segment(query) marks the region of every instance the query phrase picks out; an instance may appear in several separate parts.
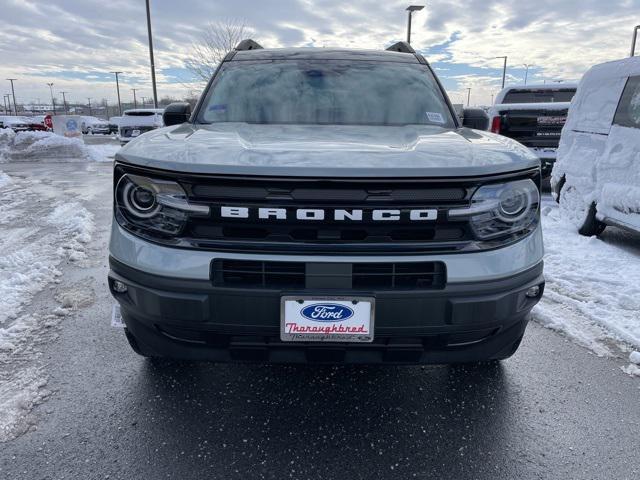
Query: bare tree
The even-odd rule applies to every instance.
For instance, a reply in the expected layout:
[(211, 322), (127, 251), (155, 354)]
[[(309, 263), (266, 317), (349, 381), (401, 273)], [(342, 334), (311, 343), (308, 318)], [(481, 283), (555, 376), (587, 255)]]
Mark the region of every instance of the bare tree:
[(198, 40), (192, 44), (191, 52), (185, 62), (185, 66), (199, 80), (206, 82), (210, 79), (217, 67), (228, 53), (233, 50), (235, 46), (249, 34), (244, 23), (231, 20), (224, 21), (208, 24), (204, 32)]

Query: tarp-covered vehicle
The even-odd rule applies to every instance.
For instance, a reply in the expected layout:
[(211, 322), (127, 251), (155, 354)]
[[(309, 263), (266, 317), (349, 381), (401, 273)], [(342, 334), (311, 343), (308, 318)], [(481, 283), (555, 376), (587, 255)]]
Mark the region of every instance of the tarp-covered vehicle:
[(583, 77), (570, 109), (568, 119), (563, 131), (556, 165), (553, 171), (551, 183), (555, 197), (583, 235), (599, 235), (608, 224), (640, 232), (640, 58), (631, 58), (595, 66)]

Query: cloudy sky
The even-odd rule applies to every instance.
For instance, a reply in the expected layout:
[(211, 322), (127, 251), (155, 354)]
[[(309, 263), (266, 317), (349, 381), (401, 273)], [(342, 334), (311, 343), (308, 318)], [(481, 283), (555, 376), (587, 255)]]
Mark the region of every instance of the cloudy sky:
[[(591, 65), (628, 56), (633, 26), (639, 22), (640, 0), (442, 0), (414, 1), (418, 4), (427, 4), (427, 8), (414, 16), (413, 46), (420, 50), (435, 67), (454, 103), (462, 103), (468, 87), (472, 88), (472, 104), (487, 104), (500, 88), (502, 66), (495, 56), (509, 56), (508, 83), (522, 83), (525, 71), (523, 64), (531, 64), (530, 81), (578, 80)], [(44, 102), (50, 98), (47, 82), (53, 82), (56, 98), (64, 90), (70, 102), (86, 102), (86, 98), (116, 100), (115, 83), (109, 71), (120, 70), (123, 101), (132, 96), (130, 88), (137, 88), (139, 96), (151, 96), (144, 0), (0, 0), (0, 94), (10, 93), (10, 85), (4, 78), (18, 78), (15, 84), (18, 103)], [(245, 23), (252, 31), (252, 36), (266, 47), (314, 46), (327, 47), (338, 46), (381, 49), (406, 36), (406, 1), (350, 0), (151, 0), (159, 95), (182, 96), (198, 88), (184, 63), (192, 45), (210, 22), (233, 20)]]

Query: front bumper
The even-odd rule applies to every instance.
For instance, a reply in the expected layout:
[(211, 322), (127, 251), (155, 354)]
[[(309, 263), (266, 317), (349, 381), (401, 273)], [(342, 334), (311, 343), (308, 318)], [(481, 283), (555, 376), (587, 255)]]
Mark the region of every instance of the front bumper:
[[(294, 291), (215, 287), (211, 281), (166, 277), (140, 271), (111, 258), (109, 280), (111, 291), (118, 302), (129, 334), (142, 354), (182, 359), (227, 362), (318, 363), (405, 364), (473, 362), (504, 358), (514, 353), (527, 325), (529, 312), (541, 297), (544, 285), (541, 262), (528, 270), (499, 279), (465, 283), (450, 283), (442, 290), (398, 291), (361, 291), (333, 289), (308, 289)], [(280, 299), (287, 295), (372, 296), (376, 298), (375, 341), (371, 344), (287, 343), (280, 341)], [(125, 293), (116, 293), (112, 287), (117, 279), (128, 287)], [(525, 292), (535, 286), (541, 287), (539, 295), (529, 299)]]

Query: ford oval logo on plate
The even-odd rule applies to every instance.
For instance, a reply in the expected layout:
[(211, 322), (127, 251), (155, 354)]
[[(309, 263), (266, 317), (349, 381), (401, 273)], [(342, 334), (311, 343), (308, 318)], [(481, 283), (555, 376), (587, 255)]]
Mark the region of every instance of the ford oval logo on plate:
[(307, 306), (301, 310), (301, 315), (310, 320), (318, 322), (340, 322), (352, 318), (355, 312), (349, 307), (342, 305), (330, 303), (320, 303)]

